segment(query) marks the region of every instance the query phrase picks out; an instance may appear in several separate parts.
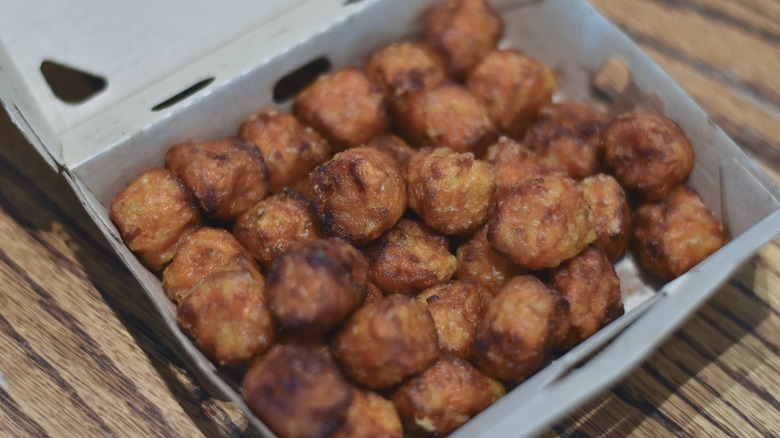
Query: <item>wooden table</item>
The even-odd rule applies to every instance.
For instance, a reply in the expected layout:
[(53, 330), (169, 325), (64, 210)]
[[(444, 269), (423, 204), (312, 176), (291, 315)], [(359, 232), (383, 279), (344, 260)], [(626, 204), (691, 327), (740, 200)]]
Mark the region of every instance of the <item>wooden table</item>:
[[(161, 326), (142, 290), (110, 250), (61, 177), (51, 171), (2, 113), (0, 129), (0, 436), (91, 436), (96, 435), (237, 436), (247, 425), (235, 406), (215, 400), (198, 385), (157, 328)], [(755, 436), (780, 434), (780, 239), (775, 239), (720, 289), (712, 299), (630, 376), (553, 427), (546, 435), (683, 436)], [(593, 0), (594, 4), (638, 41), (773, 177), (780, 182), (780, 6), (779, 0)]]

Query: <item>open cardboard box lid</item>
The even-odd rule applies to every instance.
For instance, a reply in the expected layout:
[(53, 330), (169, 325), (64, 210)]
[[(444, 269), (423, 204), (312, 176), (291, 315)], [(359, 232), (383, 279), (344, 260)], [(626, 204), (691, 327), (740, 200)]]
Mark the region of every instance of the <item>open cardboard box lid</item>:
[[(112, 197), (146, 168), (160, 164), (169, 145), (188, 140), (204, 140), (234, 135), (239, 124), (259, 109), (274, 105), (288, 108), (289, 102), (273, 102), (272, 90), (279, 79), (314, 59), (325, 58), (336, 68), (361, 64), (370, 52), (383, 44), (411, 35), (419, 29), (419, 15), (435, 0), (395, 1), (292, 0), (284, 2), (234, 1), (225, 9), (204, 1), (182, 2), (141, 0), (125, 5), (90, 0), (70, 1), (36, 0), (21, 7), (7, 3), (0, 21), (0, 98), (16, 124), (55, 168), (61, 169), (86, 209), (148, 293), (184, 355), (212, 392), (238, 404), (245, 412), (252, 428), (270, 436), (271, 432), (247, 410), (235, 385), (206, 359), (175, 324), (175, 308), (162, 291), (158, 277), (141, 266), (123, 244), (106, 211)], [(729, 243), (687, 274), (661, 287), (640, 275), (630, 256), (617, 263), (627, 314), (533, 376), (454, 433), (458, 436), (513, 436), (534, 434), (629, 372), (726, 280), (742, 263), (780, 231), (780, 191), (677, 85), (621, 32), (582, 0), (491, 0), (506, 24), (503, 46), (514, 47), (556, 69), (564, 96), (587, 102), (593, 100), (593, 74), (611, 57), (621, 58), (633, 72), (633, 105), (649, 98), (660, 104), (665, 115), (678, 123), (691, 139), (696, 153), (696, 163), (688, 184), (699, 192), (732, 237)], [(44, 60), (68, 66), (105, 78), (106, 88), (78, 105), (57, 99), (40, 72)], [(203, 88), (167, 108), (159, 109), (159, 104), (198, 83)]]

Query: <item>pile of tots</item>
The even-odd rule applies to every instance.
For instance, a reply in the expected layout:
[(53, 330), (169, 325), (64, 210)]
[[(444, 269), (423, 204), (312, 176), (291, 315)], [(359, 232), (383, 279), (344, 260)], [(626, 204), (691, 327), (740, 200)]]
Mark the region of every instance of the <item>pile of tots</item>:
[(163, 289), (177, 306), (178, 323), (210, 359), (241, 377), (245, 402), (277, 434), (284, 437), (398, 437), (411, 434), (446, 436), (545, 365), (623, 314), (620, 285), (613, 266), (630, 249), (645, 271), (663, 281), (678, 277), (725, 244), (722, 227), (694, 190), (683, 186), (695, 162), (690, 142), (677, 124), (659, 114), (632, 112), (609, 118), (578, 102), (551, 100), (558, 87), (555, 71), (515, 50), (497, 48), (504, 24), (484, 0), (451, 0), (427, 11), (420, 35), (376, 49), (362, 67), (347, 67), (319, 78), (296, 96), (291, 114), (265, 108), (241, 125), (233, 138), (173, 145), (167, 152), (164, 167), (148, 169), (113, 199), (109, 214), (127, 245), (150, 270), (161, 272)]

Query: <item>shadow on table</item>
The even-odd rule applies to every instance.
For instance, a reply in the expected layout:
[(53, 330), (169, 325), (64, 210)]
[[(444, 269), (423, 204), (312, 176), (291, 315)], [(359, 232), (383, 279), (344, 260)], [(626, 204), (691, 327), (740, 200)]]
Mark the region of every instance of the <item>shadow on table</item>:
[[(657, 429), (679, 436), (699, 434), (701, 425), (692, 423), (695, 418), (711, 423), (711, 432), (730, 429), (716, 413), (708, 414), (708, 405), (718, 400), (734, 386), (751, 384), (742, 370), (752, 370), (763, 363), (760, 355), (745, 355), (740, 358), (739, 369), (733, 367), (734, 358), (724, 358), (732, 348), (766, 319), (771, 311), (766, 288), (760, 294), (755, 287), (755, 264), (751, 261), (715, 293), (713, 297), (700, 309), (651, 356), (624, 380), (596, 398), (552, 428), (545, 436), (589, 436), (594, 435), (627, 436), (642, 424), (652, 420), (658, 423)], [(674, 417), (661, 407), (674, 395), (677, 399), (675, 403), (677, 413)], [(699, 389), (680, 391), (685, 385), (694, 384)], [(742, 418), (750, 417), (738, 412)], [(728, 378), (717, 378), (725, 374)]]
[[(5, 111), (0, 111), (0, 135), (3, 139), (3, 149), (0, 153), (0, 166), (18, 186), (13, 191), (34, 200), (38, 211), (17, 211), (20, 224), (29, 229), (31, 235), (39, 235), (62, 227), (69, 235), (63, 238), (69, 245), (92, 284), (133, 338), (167, 386), (167, 390), (206, 437), (249, 435), (246, 422), (230, 404), (226, 409), (234, 409), (232, 416), (224, 408), (225, 404), (214, 399), (201, 387), (177, 352), (161, 317), (156, 312), (152, 303), (140, 285), (115, 254), (103, 236), (83, 209), (64, 178), (51, 169), (11, 123)], [(155, 417), (155, 421), (164, 423), (166, 419), (151, 401), (143, 411)], [(116, 368), (132, 367), (133, 364), (116, 363)], [(239, 425), (232, 419), (237, 417)]]

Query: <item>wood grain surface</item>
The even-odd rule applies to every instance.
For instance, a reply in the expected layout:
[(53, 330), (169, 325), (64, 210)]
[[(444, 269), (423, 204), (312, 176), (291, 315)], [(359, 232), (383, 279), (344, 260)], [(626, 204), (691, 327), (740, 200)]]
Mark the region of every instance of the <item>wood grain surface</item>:
[[(53, 173), (2, 112), (0, 116), (0, 436), (242, 436), (247, 423), (235, 407), (212, 397), (196, 383), (159, 328), (163, 326), (141, 289), (108, 246), (60, 175)], [(710, 301), (629, 377), (586, 404), (546, 432), (544, 436), (780, 436), (780, 239), (776, 238), (724, 285)], [(593, 4), (637, 41), (778, 183), (780, 170), (780, 0), (592, 0)]]

